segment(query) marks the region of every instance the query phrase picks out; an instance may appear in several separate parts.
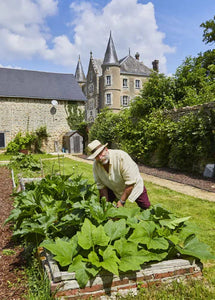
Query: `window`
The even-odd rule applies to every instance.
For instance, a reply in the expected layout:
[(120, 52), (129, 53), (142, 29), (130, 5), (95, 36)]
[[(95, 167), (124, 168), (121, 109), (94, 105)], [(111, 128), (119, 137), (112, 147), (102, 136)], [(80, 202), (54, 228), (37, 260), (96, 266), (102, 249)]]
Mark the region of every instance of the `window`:
[(0, 148), (5, 148), (5, 134), (1, 132), (0, 133)]
[(109, 93), (107, 94), (106, 95), (106, 105), (111, 105), (111, 94)]
[(110, 86), (111, 84), (111, 76), (109, 75), (107, 76), (106, 77), (106, 85)]
[(122, 105), (124, 106), (128, 106), (129, 101), (129, 97), (124, 95), (122, 98)]
[(135, 80), (135, 87), (136, 89), (140, 89), (140, 80)]
[(127, 78), (124, 78), (123, 81), (123, 87), (128, 87), (128, 82)]

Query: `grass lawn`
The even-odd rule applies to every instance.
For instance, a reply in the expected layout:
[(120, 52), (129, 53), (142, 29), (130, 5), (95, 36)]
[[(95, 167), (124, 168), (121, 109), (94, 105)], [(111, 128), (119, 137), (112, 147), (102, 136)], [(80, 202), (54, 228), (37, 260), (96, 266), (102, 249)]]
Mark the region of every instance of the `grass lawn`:
[[(211, 252), (215, 254), (215, 202), (210, 202), (206, 200), (200, 199), (185, 195), (151, 183), (149, 182), (145, 182), (149, 197), (152, 204), (160, 204), (180, 217), (191, 216), (190, 220), (199, 239), (201, 241), (209, 245)], [(186, 283), (180, 282), (175, 282), (171, 284), (158, 287), (153, 286), (146, 289), (141, 289), (138, 295), (133, 298), (138, 299), (163, 299), (161, 300), (170, 299), (215, 299), (215, 260), (211, 261), (203, 261), (204, 266), (203, 271), (203, 280), (190, 280)], [(52, 173), (69, 174), (81, 174), (88, 179), (90, 183), (94, 182), (92, 170), (92, 165), (84, 162), (78, 162), (68, 158), (60, 157), (56, 157), (55, 159), (47, 160), (42, 160), (43, 170), (44, 175)], [(131, 295), (125, 299), (132, 299)], [(23, 169), (23, 175), (25, 178), (25, 172)]]
[[(9, 154), (11, 155), (2, 153), (0, 155), (0, 161), (9, 161), (12, 157), (14, 155)], [(49, 154), (33, 154), (34, 157), (38, 159), (43, 158), (43, 159), (46, 158), (53, 158), (53, 155)]]

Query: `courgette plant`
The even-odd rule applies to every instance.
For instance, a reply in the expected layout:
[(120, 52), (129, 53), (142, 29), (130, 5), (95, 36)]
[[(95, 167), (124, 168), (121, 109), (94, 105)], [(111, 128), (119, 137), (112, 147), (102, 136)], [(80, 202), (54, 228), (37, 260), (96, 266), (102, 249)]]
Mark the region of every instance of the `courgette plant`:
[(208, 246), (198, 240), (189, 223), (189, 217), (178, 218), (169, 211), (158, 205), (153, 206), (147, 210), (143, 211), (138, 207), (127, 208), (129, 207), (117, 208), (103, 198), (100, 200), (95, 185), (89, 184), (82, 176), (68, 175), (49, 175), (39, 182), (28, 184), (24, 192), (19, 193), (15, 198), (15, 206), (6, 222), (14, 222), (14, 236), (22, 238), (28, 243), (32, 243), (36, 246), (41, 245), (53, 254), (60, 267), (74, 273), (81, 288), (87, 285), (88, 280), (103, 270), (118, 275), (123, 272), (140, 270), (144, 263), (160, 261), (166, 259), (179, 258), (214, 259), (213, 255), (208, 251)]

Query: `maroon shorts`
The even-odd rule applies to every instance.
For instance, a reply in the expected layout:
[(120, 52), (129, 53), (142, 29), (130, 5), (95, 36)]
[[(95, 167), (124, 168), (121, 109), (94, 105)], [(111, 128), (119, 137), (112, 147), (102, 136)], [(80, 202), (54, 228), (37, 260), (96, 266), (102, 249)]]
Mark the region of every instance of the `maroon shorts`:
[[(151, 205), (147, 194), (147, 191), (144, 185), (144, 189), (141, 195), (135, 200), (138, 206), (143, 209), (148, 209), (150, 206)], [(113, 191), (108, 188), (108, 201), (111, 202), (115, 201), (117, 198), (113, 192)]]
[(145, 186), (144, 185), (144, 189), (142, 193), (136, 200), (136, 202), (140, 208), (141, 207), (143, 209), (148, 209), (150, 206), (151, 205), (148, 197), (147, 191)]

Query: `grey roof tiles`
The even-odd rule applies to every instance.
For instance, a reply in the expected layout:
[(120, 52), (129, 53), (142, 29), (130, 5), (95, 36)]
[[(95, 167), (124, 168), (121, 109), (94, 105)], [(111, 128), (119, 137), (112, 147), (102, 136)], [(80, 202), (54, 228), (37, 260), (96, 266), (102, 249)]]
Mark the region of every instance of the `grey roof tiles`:
[(78, 82), (86, 82), (86, 78), (83, 70), (82, 64), (80, 59), (80, 55), (79, 58), (77, 65), (75, 74), (75, 78), (76, 78)]
[(119, 61), (120, 65), (120, 73), (124, 74), (128, 74), (143, 75), (148, 76), (150, 75), (152, 71), (141, 62), (130, 55), (128, 55)]
[(70, 74), (54, 73), (38, 71), (34, 71), (18, 69), (0, 68), (0, 97), (11, 97), (24, 98), (47, 99), (65, 100), (72, 101), (86, 101), (86, 99), (80, 88), (74, 75)]
[(119, 65), (119, 61), (118, 60), (117, 55), (113, 41), (111, 34), (110, 32), (110, 35), (108, 43), (105, 54), (104, 58), (103, 65)]

